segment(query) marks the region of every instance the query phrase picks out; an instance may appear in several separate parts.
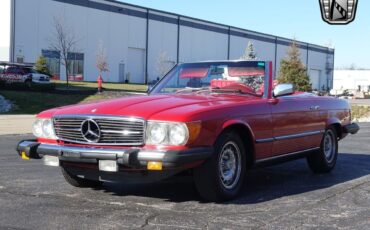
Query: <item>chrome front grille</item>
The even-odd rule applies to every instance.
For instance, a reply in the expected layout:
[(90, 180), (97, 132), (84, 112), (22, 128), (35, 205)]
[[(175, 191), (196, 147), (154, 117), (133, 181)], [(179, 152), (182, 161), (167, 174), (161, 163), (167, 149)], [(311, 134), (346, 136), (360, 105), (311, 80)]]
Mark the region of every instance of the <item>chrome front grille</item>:
[[(127, 146), (144, 145), (145, 121), (141, 119), (125, 117), (97, 116), (60, 116), (58, 117), (54, 117), (53, 122), (55, 133), (59, 140), (67, 142), (84, 144), (103, 145), (123, 145)], [(95, 142), (90, 141), (84, 134), (82, 126), (88, 120), (97, 125), (99, 130), (99, 139)]]

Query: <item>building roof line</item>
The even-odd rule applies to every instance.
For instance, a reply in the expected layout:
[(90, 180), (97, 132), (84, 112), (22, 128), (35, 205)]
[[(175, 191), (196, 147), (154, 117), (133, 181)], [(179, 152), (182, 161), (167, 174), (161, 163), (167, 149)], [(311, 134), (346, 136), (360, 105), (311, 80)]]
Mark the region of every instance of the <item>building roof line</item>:
[(279, 36), (261, 32), (254, 31), (239, 27), (224, 24), (207, 20), (184, 15), (170, 12), (142, 6), (134, 4), (119, 1), (115, 0), (102, 0), (104, 1), (118, 4), (123, 5), (134, 7), (142, 9), (170, 15), (174, 16), (179, 17), (185, 18), (202, 22), (220, 26), (232, 29), (236, 29), (241, 30), (248, 33), (255, 33), (261, 35), (275, 38), (279, 40), (281, 39), (288, 40), (291, 42), (295, 41), (295, 42), (303, 44), (310, 46), (315, 46), (320, 48), (324, 50), (334, 51), (334, 49), (329, 47), (324, 46), (306, 42), (287, 38)]
[[(79, 1), (69, 0), (53, 0), (53, 1), (85, 7), (116, 13), (125, 14), (131, 16), (156, 20), (176, 24), (181, 23), (181, 25), (195, 28), (210, 31), (226, 34), (231, 34), (248, 39), (259, 40), (282, 45), (289, 46), (294, 41), (299, 45), (305, 47), (308, 49), (329, 54), (333, 54), (335, 50), (330, 48), (300, 41), (281, 37), (236, 27), (213, 22), (173, 13), (126, 3), (115, 0), (83, 0)], [(163, 14), (167, 14), (167, 16), (161, 15), (155, 16), (155, 12)], [(178, 18), (176, 19), (170, 17), (175, 15)]]

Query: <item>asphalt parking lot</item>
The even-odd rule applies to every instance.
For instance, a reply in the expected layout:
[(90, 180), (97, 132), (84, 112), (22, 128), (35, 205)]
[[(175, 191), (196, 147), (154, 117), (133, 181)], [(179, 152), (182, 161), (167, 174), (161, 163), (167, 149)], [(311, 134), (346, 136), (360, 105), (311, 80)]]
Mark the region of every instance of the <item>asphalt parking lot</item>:
[(240, 197), (234, 201), (222, 204), (206, 203), (202, 202), (196, 193), (190, 178), (184, 177), (155, 184), (135, 185), (106, 183), (98, 190), (87, 188), (80, 189), (72, 187), (65, 182), (58, 168), (43, 166), (41, 161), (21, 161), (14, 150), (17, 141), (30, 137), (25, 135), (0, 136), (0, 229), (134, 229), (138, 228), (151, 229), (246, 229), (250, 228), (269, 229), (339, 229), (370, 229), (370, 123), (363, 123), (359, 134), (348, 137), (340, 143), (340, 154), (336, 168), (332, 173), (325, 175), (315, 175), (310, 172), (304, 160), (301, 160), (263, 169), (255, 169), (248, 173), (247, 182)]

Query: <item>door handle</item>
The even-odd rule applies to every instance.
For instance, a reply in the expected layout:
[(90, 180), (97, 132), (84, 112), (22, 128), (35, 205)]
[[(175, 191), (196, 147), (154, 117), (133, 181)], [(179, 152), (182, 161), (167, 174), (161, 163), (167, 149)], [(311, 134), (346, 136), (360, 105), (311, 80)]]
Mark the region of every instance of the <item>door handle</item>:
[(317, 105), (316, 106), (312, 106), (311, 105), (310, 110), (319, 110), (320, 108), (321, 107)]

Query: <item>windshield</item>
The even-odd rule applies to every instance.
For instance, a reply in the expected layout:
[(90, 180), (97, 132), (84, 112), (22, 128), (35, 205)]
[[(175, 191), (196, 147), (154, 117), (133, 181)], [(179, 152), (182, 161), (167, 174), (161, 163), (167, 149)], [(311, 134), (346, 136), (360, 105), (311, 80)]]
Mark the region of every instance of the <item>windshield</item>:
[(180, 64), (176, 66), (155, 86), (151, 92), (151, 94), (168, 94), (175, 93), (179, 94), (202, 93), (216, 93), (239, 94), (251, 95), (261, 97), (264, 95), (265, 68), (265, 62), (249, 61), (241, 61), (237, 62), (208, 62), (202, 63)]

